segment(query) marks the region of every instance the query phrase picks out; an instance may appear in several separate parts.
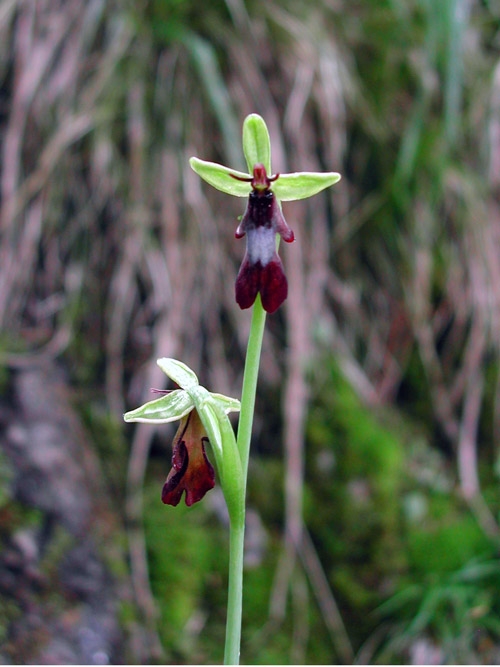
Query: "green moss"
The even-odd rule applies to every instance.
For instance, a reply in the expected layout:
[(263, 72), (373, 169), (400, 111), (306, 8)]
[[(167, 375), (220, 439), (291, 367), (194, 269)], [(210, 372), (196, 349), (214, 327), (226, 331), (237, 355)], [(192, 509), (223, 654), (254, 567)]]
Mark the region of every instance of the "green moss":
[(367, 616), (379, 599), (383, 590), (391, 589), (398, 574), (406, 570), (407, 560), (403, 547), (402, 514), (399, 499), (404, 489), (405, 445), (408, 429), (388, 413), (370, 408), (363, 404), (335, 366), (330, 365), (329, 372), (313, 401), (307, 432), (307, 488), (305, 508), (306, 523), (310, 528), (331, 583), (334, 594), (338, 596), (346, 619), (355, 619), (353, 630), (354, 641), (368, 631), (373, 620)]
[(410, 567), (418, 574), (451, 572), (462, 567), (476, 555), (491, 552), (493, 547), (480, 528), (473, 516), (466, 514), (456, 516), (453, 508), (448, 501), (448, 512), (444, 513), (440, 510), (440, 519), (429, 524), (425, 523), (420, 527), (416, 527), (408, 533), (407, 542)]
[[(145, 498), (145, 520), (151, 585), (160, 610), (160, 633), (164, 644), (169, 646), (181, 656), (193, 656), (193, 647), (190, 643), (189, 621), (196, 618), (203, 619), (217, 610), (207, 607), (207, 602), (210, 598), (210, 588), (225, 588), (226, 582), (219, 573), (227, 571), (228, 548), (224, 531), (211, 514), (206, 503), (199, 503), (188, 509), (182, 502), (175, 508), (163, 505), (160, 499), (161, 482), (156, 486), (149, 486)], [(223, 605), (226, 599), (222, 596)]]

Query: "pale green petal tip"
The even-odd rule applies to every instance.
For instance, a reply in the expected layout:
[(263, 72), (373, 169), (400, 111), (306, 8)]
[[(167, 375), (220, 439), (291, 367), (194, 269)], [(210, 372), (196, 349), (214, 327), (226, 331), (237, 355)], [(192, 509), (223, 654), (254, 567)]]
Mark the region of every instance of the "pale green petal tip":
[(187, 390), (192, 387), (200, 385), (198, 379), (195, 373), (184, 363), (171, 358), (159, 358), (157, 363), (161, 370), (173, 381), (183, 389)]

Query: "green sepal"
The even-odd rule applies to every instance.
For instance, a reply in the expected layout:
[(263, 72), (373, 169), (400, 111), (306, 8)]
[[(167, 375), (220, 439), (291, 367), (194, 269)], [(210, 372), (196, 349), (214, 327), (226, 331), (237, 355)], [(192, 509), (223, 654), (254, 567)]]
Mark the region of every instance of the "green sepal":
[(160, 368), (169, 378), (187, 392), (190, 388), (199, 386), (198, 376), (184, 363), (172, 358), (161, 358), (157, 360), (157, 364)]
[(199, 386), (190, 388), (189, 392), (199, 416), (207, 433), (213, 452), (221, 486), (223, 491), (231, 521), (241, 521), (244, 516), (244, 486), (241, 462), (233, 428), (226, 413), (233, 410), (239, 410), (239, 401), (223, 396), (211, 393), (203, 387)]
[(194, 408), (194, 402), (188, 393), (181, 389), (177, 389), (170, 392), (155, 400), (149, 402), (131, 411), (124, 414), (124, 422), (139, 422), (155, 424), (160, 424), (167, 423), (182, 419)]
[(245, 501), (244, 478), (240, 456), (237, 446), (233, 428), (226, 414), (215, 401), (210, 398), (203, 407), (203, 411), (200, 415), (211, 444), (219, 439), (222, 446), (222, 457), (218, 461), (216, 450), (211, 446), (215, 457), (221, 485), (231, 521), (235, 525), (240, 525), (244, 522), (245, 510)]
[(259, 163), (263, 164), (268, 175), (271, 176), (271, 149), (270, 138), (267, 126), (263, 118), (257, 114), (250, 114), (244, 120), (242, 132), (242, 141), (244, 154), (247, 162), (249, 173), (252, 174), (254, 166)]
[[(220, 431), (220, 427), (217, 423), (213, 425), (211, 420), (212, 414), (206, 410), (211, 403), (211, 394), (206, 388), (198, 385), (191, 387), (188, 391), (191, 399), (206, 430), (213, 450), (216, 458), (216, 462), (220, 477), (223, 477), (224, 460), (223, 462), (224, 454), (223, 443)], [(224, 413), (225, 419), (228, 419), (226, 414)]]
[(313, 172), (295, 172), (297, 173), (281, 174), (272, 187), (277, 198), (281, 201), (290, 201), (304, 199), (312, 196), (338, 182), (342, 176), (338, 173), (334, 172), (321, 173)]
[(232, 412), (239, 412), (241, 408), (241, 404), (239, 400), (221, 394), (209, 392), (213, 401), (221, 407), (225, 414)]
[(251, 178), (250, 174), (234, 170), (214, 162), (205, 161), (195, 157), (191, 157), (189, 161), (191, 167), (202, 179), (215, 188), (227, 194), (239, 197), (248, 197), (252, 189), (250, 182), (245, 182), (237, 180), (231, 177), (231, 174), (244, 178)]

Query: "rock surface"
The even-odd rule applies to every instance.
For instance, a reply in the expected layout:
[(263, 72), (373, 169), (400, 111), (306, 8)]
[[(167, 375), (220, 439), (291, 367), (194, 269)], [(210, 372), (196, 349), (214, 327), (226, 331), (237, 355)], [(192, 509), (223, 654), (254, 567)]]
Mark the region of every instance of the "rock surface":
[(0, 511), (0, 628), (0, 662), (52, 664), (99, 664), (118, 663), (123, 660), (124, 637), (118, 618), (120, 607), (120, 584), (110, 574), (110, 557), (124, 559), (117, 545), (117, 523), (110, 512), (96, 457), (69, 399), (69, 391), (62, 372), (54, 365), (41, 364), (11, 370), (0, 401)]

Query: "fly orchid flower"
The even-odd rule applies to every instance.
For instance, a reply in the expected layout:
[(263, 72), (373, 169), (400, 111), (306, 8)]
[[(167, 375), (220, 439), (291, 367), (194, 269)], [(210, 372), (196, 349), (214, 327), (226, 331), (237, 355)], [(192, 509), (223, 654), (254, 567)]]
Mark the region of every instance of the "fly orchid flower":
[(241, 463), (236, 448), (234, 432), (227, 416), (229, 412), (240, 410), (240, 402), (236, 399), (210, 392), (200, 385), (194, 372), (181, 362), (173, 359), (164, 358), (157, 361), (158, 365), (180, 388), (167, 391), (163, 395), (124, 415), (125, 422), (141, 422), (153, 424), (161, 424), (180, 420), (180, 425), (174, 438), (172, 461), (172, 468), (165, 482), (162, 492), (162, 501), (166, 504), (177, 506), (185, 492), (185, 503), (189, 506), (202, 499), (215, 483), (215, 471), (206, 454), (205, 445), (210, 443), (223, 489), (224, 494), (235, 495), (233, 485), (239, 483)]
[(252, 188), (249, 197), (246, 210), (235, 233), (236, 238), (242, 238), (246, 233), (247, 239), (246, 252), (235, 283), (236, 300), (241, 309), (246, 309), (253, 305), (257, 295), (260, 291), (263, 308), (269, 313), (274, 313), (287, 297), (288, 287), (282, 263), (276, 251), (276, 234), (278, 233), (285, 242), (294, 241), (294, 234), (287, 224), (270, 186), (279, 178), (279, 174), (268, 178), (264, 164), (256, 164), (253, 169), (253, 177), (243, 177), (230, 174), (237, 180), (250, 183)]
[(263, 308), (269, 313), (275, 312), (287, 297), (288, 289), (282, 263), (277, 253), (277, 235), (287, 242), (294, 241), (294, 235), (282, 214), (280, 202), (307, 198), (340, 181), (340, 174), (333, 172), (322, 173), (302, 172), (271, 175), (271, 155), (269, 134), (264, 120), (256, 114), (251, 114), (245, 120), (243, 126), (243, 150), (250, 174), (236, 171), (222, 165), (192, 157), (189, 162), (193, 170), (210, 185), (228, 194), (241, 197), (248, 197), (247, 207), (235, 234), (236, 238), (247, 236), (246, 252), (236, 280), (235, 293), (237, 303), (243, 309), (252, 307), (259, 292)]
[(213, 488), (215, 484), (215, 471), (207, 457), (205, 450), (205, 443), (209, 441), (197, 412), (194, 408), (188, 415), (182, 418), (173, 442), (172, 468), (164, 484), (162, 491), (162, 503), (177, 506), (185, 490), (185, 502), (188, 507), (203, 498), (207, 491)]

